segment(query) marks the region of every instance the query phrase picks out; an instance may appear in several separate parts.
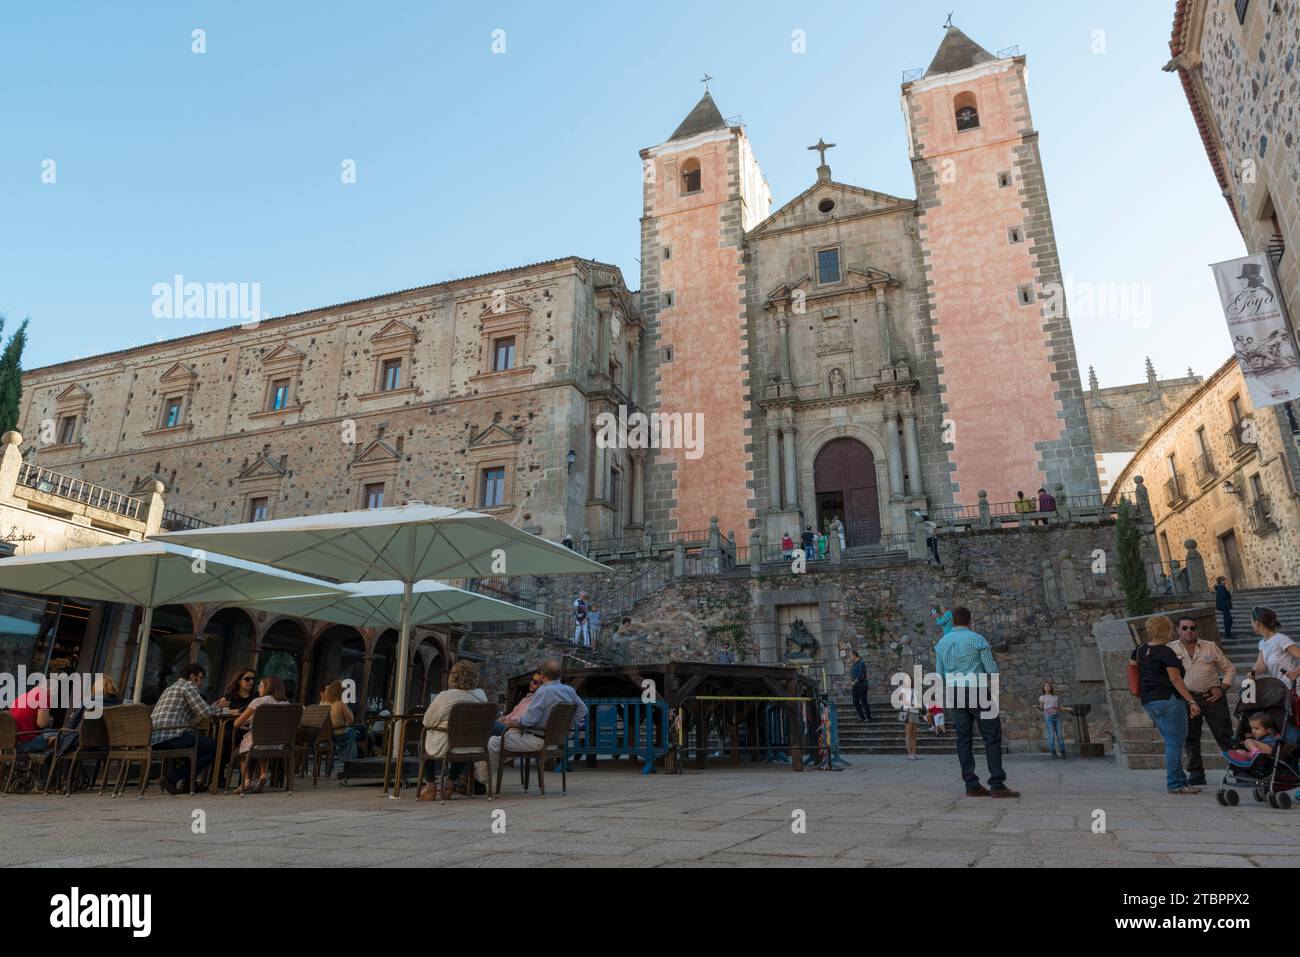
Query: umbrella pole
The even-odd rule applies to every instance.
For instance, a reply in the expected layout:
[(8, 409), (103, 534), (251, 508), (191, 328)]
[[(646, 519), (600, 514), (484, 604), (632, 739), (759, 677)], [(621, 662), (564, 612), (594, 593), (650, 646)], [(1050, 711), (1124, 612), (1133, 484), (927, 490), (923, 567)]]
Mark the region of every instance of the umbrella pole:
[(397, 653), (396, 683), (393, 713), (397, 721), (398, 733), (393, 735), (393, 744), (396, 749), (397, 777), (399, 783), (403, 773), (405, 725), (404, 718), (406, 710), (407, 674), (410, 651), (411, 612), (413, 589), (413, 583), (406, 580), (403, 584), (403, 594), (401, 606), (399, 638)]
[(141, 697), (147, 662), (147, 654), (153, 615), (153, 607), (148, 605), (143, 608), (138, 638), (138, 657), (132, 700), (136, 704), (142, 703)]

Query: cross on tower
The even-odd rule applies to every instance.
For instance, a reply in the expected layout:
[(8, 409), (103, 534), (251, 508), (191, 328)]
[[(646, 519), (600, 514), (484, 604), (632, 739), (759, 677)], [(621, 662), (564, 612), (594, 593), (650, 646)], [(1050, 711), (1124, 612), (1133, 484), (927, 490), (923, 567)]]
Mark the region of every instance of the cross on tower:
[(834, 143), (827, 144), (820, 136), (817, 144), (807, 147), (808, 150), (817, 150), (819, 153), (819, 164), (825, 167), (825, 151), (836, 146)]
[(944, 25), (945, 30), (953, 26), (952, 22), (953, 12), (950, 12)]
[(703, 83), (705, 86), (705, 92), (708, 93), (709, 91), (708, 82), (714, 78), (706, 72), (699, 82)]

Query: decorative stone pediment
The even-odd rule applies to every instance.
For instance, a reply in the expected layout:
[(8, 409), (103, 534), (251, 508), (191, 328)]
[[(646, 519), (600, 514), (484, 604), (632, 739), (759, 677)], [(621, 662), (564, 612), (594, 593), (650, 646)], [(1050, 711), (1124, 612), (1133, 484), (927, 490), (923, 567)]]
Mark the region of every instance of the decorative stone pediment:
[(506, 316), (516, 316), (522, 313), (526, 314), (532, 311), (531, 306), (513, 297), (507, 296), (494, 297), (486, 302), (479, 312), (480, 321)]
[(516, 445), (521, 441), (521, 437), (497, 423), (493, 423), (472, 439), (469, 444), (469, 449), (478, 449), (509, 445)]
[(416, 332), (412, 327), (399, 320), (391, 320), (369, 339), (374, 346), (386, 347), (395, 345), (400, 346), (406, 346), (412, 344), (416, 338)]
[(817, 287), (811, 275), (805, 275), (797, 279), (785, 281), (774, 288), (766, 295), (766, 304), (769, 309), (776, 309), (801, 297), (805, 303), (833, 300), (849, 295), (860, 294), (868, 290), (900, 286), (899, 282), (889, 272), (866, 265), (849, 265), (845, 267), (845, 281), (832, 287)]
[(249, 464), (242, 468), (237, 478), (240, 482), (270, 478), (277, 480), (287, 474), (287, 469), (278, 458), (272, 458), (268, 450), (264, 450)]
[(363, 466), (395, 466), (401, 459), (401, 454), (391, 445), (383, 439), (375, 439), (361, 450), (350, 463), (350, 467)]
[(190, 367), (178, 361), (160, 376), (160, 382), (166, 385), (175, 385), (188, 388), (197, 378), (197, 373)]
[(90, 392), (84, 387), (78, 384), (73, 384), (61, 391), (55, 398), (55, 402), (58, 413), (62, 416), (72, 414), (78, 415), (83, 414), (91, 398)]
[(264, 367), (290, 367), (300, 365), (304, 362), (306, 357), (304, 353), (287, 343), (282, 343), (261, 359)]
[[(906, 209), (916, 205), (913, 200), (882, 193), (872, 190), (831, 181), (820, 181), (778, 209), (748, 233), (752, 238), (790, 228), (800, 228), (830, 223), (850, 217), (891, 209)], [(829, 211), (823, 211), (820, 207), (826, 203), (832, 204)]]

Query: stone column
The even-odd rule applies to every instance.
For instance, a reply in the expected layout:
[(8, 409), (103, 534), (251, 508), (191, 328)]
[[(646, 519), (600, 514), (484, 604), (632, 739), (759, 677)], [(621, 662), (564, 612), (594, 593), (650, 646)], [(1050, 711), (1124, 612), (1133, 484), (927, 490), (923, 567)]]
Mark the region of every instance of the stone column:
[(769, 423), (766, 428), (768, 467), (768, 476), (770, 495), (770, 505), (772, 509), (780, 509), (782, 504), (782, 483), (780, 461), (780, 450), (777, 426), (773, 423)]
[(630, 401), (634, 407), (639, 407), (640, 403), (641, 355), (639, 337), (629, 337), (629, 362), (631, 367), (629, 371), (629, 395)]
[(910, 485), (909, 493), (914, 497), (924, 496), (919, 453), (919, 447), (916, 426), (916, 412), (911, 409), (905, 409), (902, 413), (904, 430), (904, 437)]
[(889, 493), (891, 498), (897, 498), (904, 495), (902, 456), (897, 425), (897, 413), (891, 409), (887, 409), (884, 413), (883, 418), (887, 448), (887, 455), (888, 473), (890, 485)]
[(892, 345), (892, 339), (889, 326), (888, 312), (885, 295), (885, 286), (877, 286), (875, 300), (875, 307), (880, 340), (882, 366), (893, 366)]
[(1068, 550), (1062, 550), (1060, 554), (1061, 576), (1061, 586), (1067, 607), (1077, 607), (1085, 596), (1074, 565), (1073, 558)]
[(787, 383), (792, 381), (788, 331), (789, 321), (783, 312), (778, 318), (778, 334), (779, 364), (781, 375), (781, 381)]
[(0, 458), (0, 501), (8, 502), (12, 500), (22, 462), (20, 447), (24, 437), (15, 430), (6, 432), (0, 438), (0, 442), (3, 446), (3, 454)]
[(603, 500), (606, 496), (608, 479), (608, 449), (597, 440), (595, 451), (595, 461), (593, 481), (593, 487), (588, 495), (592, 499), (599, 499)]
[(978, 492), (978, 519), (979, 527), (983, 528), (987, 528), (991, 526), (991, 513), (988, 498), (987, 490), (981, 489)]
[(783, 431), (785, 463), (784, 476), (784, 499), (786, 508), (798, 508), (798, 487), (795, 436), (797, 429), (792, 424), (786, 426)]
[(633, 525), (640, 526), (644, 525), (645, 497), (645, 450), (633, 450), (632, 455), (632, 494), (631, 498), (632, 520)]
[(165, 506), (163, 495), (165, 487), (161, 481), (154, 480), (151, 484), (145, 519), (144, 537), (150, 537), (160, 532)]
[(761, 571), (761, 544), (759, 530), (755, 529), (750, 531), (749, 542), (749, 564), (751, 572), (756, 574)]

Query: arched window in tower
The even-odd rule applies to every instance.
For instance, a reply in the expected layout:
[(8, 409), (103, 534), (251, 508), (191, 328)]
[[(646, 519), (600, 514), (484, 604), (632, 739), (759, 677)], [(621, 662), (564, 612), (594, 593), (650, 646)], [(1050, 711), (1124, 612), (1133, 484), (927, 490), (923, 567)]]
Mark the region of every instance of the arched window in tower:
[(701, 175), (701, 166), (699, 160), (691, 158), (685, 161), (681, 167), (681, 190), (683, 195), (698, 192), (702, 190)]
[(959, 132), (978, 128), (980, 124), (974, 93), (964, 92), (957, 95), (954, 100), (956, 127)]

